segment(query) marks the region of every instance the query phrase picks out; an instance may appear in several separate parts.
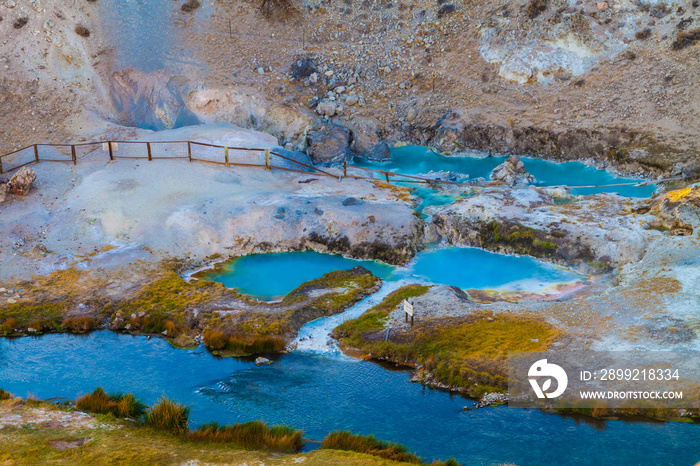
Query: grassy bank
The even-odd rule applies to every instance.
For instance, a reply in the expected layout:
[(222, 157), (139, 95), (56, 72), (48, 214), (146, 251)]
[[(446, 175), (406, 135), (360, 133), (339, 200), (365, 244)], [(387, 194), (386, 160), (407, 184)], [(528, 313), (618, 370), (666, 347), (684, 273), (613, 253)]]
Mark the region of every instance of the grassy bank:
[(316, 318), (341, 312), (378, 288), (380, 280), (364, 268), (332, 272), (302, 285), (287, 295), (281, 303), (272, 304), (262, 303), (229, 289), (218, 283), (201, 281), (185, 282), (178, 273), (180, 264), (168, 260), (157, 270), (137, 273), (133, 284), (122, 293), (110, 293), (109, 289), (118, 285), (126, 278), (100, 275), (101, 271), (62, 270), (30, 281), (2, 285), (6, 296), (12, 294), (11, 298), (0, 298), (0, 336), (41, 335), (45, 333), (85, 333), (105, 326), (117, 332), (155, 335), (165, 338), (175, 346), (190, 348), (196, 346), (195, 336), (203, 332), (205, 343), (211, 350), (226, 355), (241, 355), (281, 351), (303, 324)]
[(424, 294), (429, 288), (416, 285), (408, 285), (390, 294), (383, 302), (369, 310), (361, 316), (338, 327), (333, 334), (344, 346), (358, 349), (372, 358), (417, 366), (416, 380), (428, 384), (459, 391), (476, 398), (487, 392), (504, 391), (507, 383), (506, 357), (509, 351), (543, 351), (561, 335), (554, 327), (540, 320), (506, 313), (494, 315), (489, 312), (475, 312), (465, 317), (419, 320), (414, 327), (407, 330), (393, 330), (389, 339), (385, 341), (385, 323), (388, 316), (404, 299)]
[[(89, 417), (69, 406), (17, 398), (0, 389), (0, 423), (5, 425), (0, 431), (0, 464), (26, 465), (45, 464), (88, 465), (101, 464), (126, 465), (238, 464), (257, 464), (278, 465), (302, 462), (309, 465), (398, 465), (406, 462), (422, 464), (420, 459), (406, 451), (403, 446), (345, 432), (328, 434), (320, 450), (301, 454), (302, 432), (287, 426), (269, 426), (259, 421), (228, 425), (213, 423), (204, 424), (195, 429), (187, 429), (189, 410), (184, 406), (168, 400), (161, 400), (135, 419), (122, 417), (123, 412), (114, 409), (113, 403), (135, 398), (130, 394), (107, 394), (101, 388), (79, 398), (77, 408), (94, 414)], [(452, 460), (445, 463), (436, 461), (433, 465), (458, 465)]]

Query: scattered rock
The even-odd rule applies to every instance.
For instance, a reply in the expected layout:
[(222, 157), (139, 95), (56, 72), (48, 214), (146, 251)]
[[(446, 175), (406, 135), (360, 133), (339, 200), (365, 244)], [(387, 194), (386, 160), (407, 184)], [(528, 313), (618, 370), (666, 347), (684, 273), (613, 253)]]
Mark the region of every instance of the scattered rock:
[(7, 192), (8, 188), (6, 183), (2, 183), (4, 184), (0, 184), (0, 203), (4, 202), (5, 201), (7, 196)]
[(337, 110), (337, 106), (334, 101), (328, 100), (324, 100), (317, 105), (316, 110), (317, 113), (323, 116), (331, 117), (335, 115)]
[(524, 164), (517, 155), (511, 155), (505, 162), (495, 168), (491, 173), (489, 177), (490, 180), (504, 183), (510, 186), (520, 186), (530, 184), (535, 182), (535, 178), (524, 169)]
[(326, 124), (317, 129), (310, 131), (307, 137), (308, 146), (307, 153), (314, 164), (327, 166), (341, 163), (348, 158), (349, 154), (350, 136), (350, 132), (346, 129), (338, 125), (332, 124)]
[(272, 362), (268, 359), (263, 357), (257, 357), (255, 361), (256, 366), (257, 365), (262, 365), (269, 364)]
[(30, 167), (23, 167), (16, 173), (15, 173), (7, 184), (7, 192), (16, 195), (23, 195), (27, 194), (36, 178), (36, 173)]
[(92, 439), (85, 438), (81, 438), (81, 439), (70, 441), (54, 440), (49, 442), (49, 445), (53, 448), (60, 451), (70, 449), (74, 449), (82, 446), (90, 442)]
[(364, 202), (358, 199), (353, 197), (349, 197), (342, 201), (342, 205), (345, 206), (351, 206), (360, 205)]
[(345, 101), (345, 102), (348, 106), (352, 106), (356, 105), (359, 101), (359, 97), (356, 95), (349, 95)]

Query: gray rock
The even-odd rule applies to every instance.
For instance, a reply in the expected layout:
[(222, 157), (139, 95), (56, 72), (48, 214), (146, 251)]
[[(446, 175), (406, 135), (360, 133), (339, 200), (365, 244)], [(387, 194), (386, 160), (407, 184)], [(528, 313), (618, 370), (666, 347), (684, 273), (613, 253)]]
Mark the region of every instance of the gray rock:
[(495, 168), (491, 173), (489, 177), (490, 180), (504, 183), (510, 186), (522, 186), (536, 182), (535, 178), (524, 169), (524, 164), (517, 155), (511, 155), (505, 162)]
[(272, 362), (268, 359), (263, 357), (259, 357), (255, 359), (255, 364), (258, 365), (270, 364)]
[(349, 197), (342, 201), (342, 205), (345, 206), (350, 206), (361, 205), (362, 201), (358, 199), (353, 197)]
[(315, 165), (329, 166), (341, 163), (348, 158), (350, 152), (349, 148), (350, 142), (350, 133), (347, 129), (335, 124), (326, 124), (317, 129), (310, 131), (307, 137), (308, 145), (307, 153)]
[(6, 200), (7, 192), (7, 184), (5, 183), (1, 184), (0, 185), (0, 203), (4, 202)]
[(354, 155), (376, 161), (391, 161), (391, 153), (387, 144), (380, 140), (377, 131), (378, 126), (376, 120), (365, 118), (358, 118), (352, 122), (353, 142), (352, 140), (351, 149)]
[(349, 106), (353, 106), (359, 103), (359, 97), (356, 95), (349, 95), (345, 101), (345, 103)]
[(335, 115), (337, 110), (337, 106), (334, 101), (328, 100), (324, 100), (319, 103), (316, 108), (317, 113), (323, 116), (331, 117)]

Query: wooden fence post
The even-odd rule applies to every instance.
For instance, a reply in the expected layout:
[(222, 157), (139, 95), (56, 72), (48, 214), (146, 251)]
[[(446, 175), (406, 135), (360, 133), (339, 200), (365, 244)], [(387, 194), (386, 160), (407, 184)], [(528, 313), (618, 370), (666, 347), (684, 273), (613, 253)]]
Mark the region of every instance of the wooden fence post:
[(225, 147), (225, 166), (228, 167), (230, 166), (229, 157), (229, 148), (227, 147)]
[(192, 162), (192, 155), (191, 142), (189, 141), (187, 142), (188, 150), (188, 157), (190, 162)]
[(4, 173), (3, 172), (2, 162), (2, 158), (0, 156), (0, 174)]
[(269, 149), (265, 149), (265, 169), (266, 171), (270, 171), (271, 170), (270, 163), (270, 151)]
[(152, 153), (151, 144), (150, 142), (146, 142), (147, 146), (148, 160), (151, 161), (152, 161)]
[(110, 160), (114, 160), (113, 151), (112, 143), (110, 140), (108, 143), (108, 148), (109, 152)]
[(344, 160), (343, 165), (344, 171), (344, 175), (342, 176), (347, 177), (347, 160)]
[(390, 184), (389, 172), (385, 172), (386, 182)]
[(38, 145), (36, 143), (34, 146), (35, 160), (37, 164), (39, 161)]
[(75, 165), (77, 164), (77, 160), (76, 149), (74, 145), (71, 145), (71, 153), (73, 164)]

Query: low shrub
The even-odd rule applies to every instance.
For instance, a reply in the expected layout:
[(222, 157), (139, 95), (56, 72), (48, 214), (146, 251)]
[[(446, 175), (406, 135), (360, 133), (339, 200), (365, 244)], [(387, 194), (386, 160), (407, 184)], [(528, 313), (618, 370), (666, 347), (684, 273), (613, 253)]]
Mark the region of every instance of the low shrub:
[(1, 327), (4, 335), (9, 335), (13, 333), (17, 325), (17, 322), (15, 318), (6, 318), (3, 323)]
[(14, 399), (14, 395), (8, 392), (3, 389), (0, 389), (0, 401), (12, 399)]
[(227, 443), (243, 449), (252, 450), (263, 450), (279, 452), (292, 453), (299, 451), (303, 445), (302, 436), (303, 432), (284, 425), (270, 427), (262, 421), (253, 421), (240, 424), (226, 425), (220, 425), (215, 422), (204, 424), (195, 430), (190, 431), (187, 435), (187, 439), (199, 442)]
[(638, 40), (645, 40), (652, 36), (652, 31), (649, 27), (644, 29), (636, 32), (634, 37)]
[(345, 450), (368, 454), (394, 461), (404, 462), (418, 464), (423, 463), (418, 456), (407, 452), (406, 446), (395, 443), (378, 440), (372, 435), (367, 436), (354, 434), (348, 431), (335, 431), (328, 434), (321, 445), (321, 449)]
[(696, 43), (696, 42), (700, 40), (700, 27), (686, 32), (684, 31), (679, 32), (676, 38), (671, 45), (671, 49), (675, 51), (681, 50)]
[(112, 414), (116, 417), (126, 417), (135, 419), (139, 418), (145, 413), (146, 407), (131, 394), (107, 394), (100, 386), (90, 394), (86, 394), (79, 397), (76, 402), (76, 406), (81, 410), (99, 414)]
[(163, 396), (159, 401), (146, 412), (144, 416), (144, 424), (155, 429), (167, 431), (178, 435), (187, 433), (187, 429), (190, 407), (172, 402)]
[(262, 0), (260, 7), (261, 12), (265, 18), (271, 21), (276, 21), (285, 22), (295, 17), (299, 14), (299, 10), (293, 2), (292, 0)]
[(213, 329), (207, 329), (202, 334), (204, 343), (209, 349), (214, 350), (224, 350), (227, 346), (229, 341), (229, 337), (219, 330)]
[(97, 327), (97, 321), (93, 317), (83, 316), (78, 317), (73, 317), (67, 318), (63, 321), (62, 326), (65, 329), (73, 333), (85, 333)]
[(201, 3), (197, 0), (189, 0), (181, 6), (181, 10), (184, 12), (192, 12), (200, 8), (201, 7)]
[(13, 25), (14, 29), (20, 29), (26, 25), (28, 23), (29, 19), (26, 17), (22, 17), (17, 19), (13, 22)]
[(82, 25), (76, 25), (75, 29), (74, 29), (76, 34), (80, 36), (85, 38), (89, 37), (91, 33), (89, 29), (86, 27)]
[(526, 13), (529, 19), (533, 19), (540, 15), (540, 14), (546, 10), (547, 6), (547, 0), (531, 0), (528, 4), (526, 8)]

